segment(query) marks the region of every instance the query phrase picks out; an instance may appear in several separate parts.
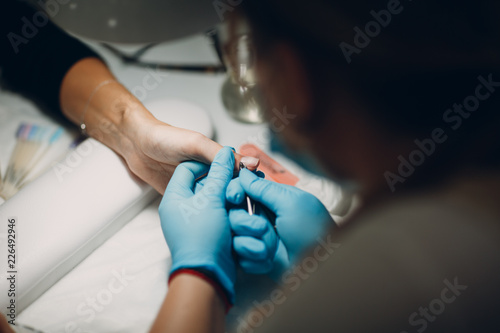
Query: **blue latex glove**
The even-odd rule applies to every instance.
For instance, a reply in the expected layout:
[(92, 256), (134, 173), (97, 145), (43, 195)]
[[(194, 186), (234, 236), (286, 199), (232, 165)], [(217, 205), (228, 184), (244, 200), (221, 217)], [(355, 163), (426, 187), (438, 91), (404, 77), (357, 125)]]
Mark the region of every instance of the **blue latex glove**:
[(270, 272), (273, 268), (273, 263), (278, 246), (279, 240), (275, 230), (268, 220), (264, 216), (254, 215), (250, 216), (246, 209), (239, 208), (229, 210), (229, 219), (231, 224), (231, 228), (234, 234), (233, 241), (233, 247), (238, 256), (239, 265), (247, 272), (255, 274), (262, 274)]
[(234, 156), (232, 150), (228, 147), (224, 147), (216, 156), (211, 166), (203, 187), (194, 195), (196, 179), (206, 173), (209, 167), (199, 162), (184, 162), (177, 167), (168, 185), (159, 208), (159, 212), (163, 233), (172, 255), (172, 272), (182, 268), (195, 268), (209, 271), (215, 276), (226, 291), (230, 302), (234, 304), (234, 284), (236, 273), (235, 264), (232, 254), (232, 239), (225, 198), (226, 189), (233, 175), (234, 165)]
[(235, 236), (234, 241), (234, 248), (242, 267), (248, 272), (253, 273), (269, 272), (271, 267), (275, 270), (283, 270), (300, 257), (304, 251), (317, 242), (318, 237), (335, 224), (324, 205), (314, 196), (293, 186), (283, 185), (260, 178), (248, 170), (241, 170), (239, 178), (232, 180), (227, 189), (226, 196), (228, 201), (237, 205), (243, 202), (245, 195), (268, 208), (276, 217), (275, 223), (277, 234), (273, 230), (269, 216), (264, 214), (251, 216), (241, 210), (231, 211), (229, 215), (231, 227), (240, 240)]

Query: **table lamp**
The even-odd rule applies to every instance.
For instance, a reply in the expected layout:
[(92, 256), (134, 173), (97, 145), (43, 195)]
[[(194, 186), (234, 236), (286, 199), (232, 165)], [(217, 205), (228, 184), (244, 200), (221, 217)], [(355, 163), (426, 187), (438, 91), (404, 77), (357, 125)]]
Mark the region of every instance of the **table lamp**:
[[(107, 43), (136, 44), (148, 44), (131, 56), (108, 44), (104, 45), (124, 62), (138, 66), (170, 70), (194, 71), (211, 73), (224, 71), (228, 68), (228, 78), (223, 85), (221, 93), (224, 106), (232, 117), (239, 121), (249, 123), (260, 123), (264, 122), (263, 111), (257, 100), (253, 72), (252, 59), (247, 59), (249, 54), (253, 54), (248, 48), (246, 34), (238, 34), (229, 39), (227, 33), (214, 34), (214, 26), (219, 25), (218, 31), (222, 32), (228, 28), (222, 23), (242, 0), (96, 0), (29, 0), (43, 8), (50, 14), (52, 21), (63, 29), (78, 36)], [(196, 65), (176, 64), (153, 64), (141, 61), (140, 56), (153, 45), (197, 33), (210, 31), (218, 55), (222, 65), (200, 64)], [(219, 35), (227, 40), (218, 40)], [(241, 57), (242, 53), (248, 56)]]
[(79, 36), (104, 42), (123, 43), (156, 43), (174, 39), (205, 31), (220, 22), (224, 18), (216, 1), (208, 0), (44, 0), (38, 1), (30, 0), (38, 5), (42, 6), (50, 15), (53, 22), (65, 30)]

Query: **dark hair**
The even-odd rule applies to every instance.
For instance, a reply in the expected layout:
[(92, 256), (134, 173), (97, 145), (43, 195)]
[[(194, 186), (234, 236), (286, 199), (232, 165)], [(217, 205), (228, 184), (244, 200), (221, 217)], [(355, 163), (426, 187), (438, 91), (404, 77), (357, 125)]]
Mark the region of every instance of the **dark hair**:
[[(334, 86), (340, 84), (347, 89), (366, 106), (367, 115), (375, 119), (391, 134), (414, 139), (430, 136), (433, 129), (451, 126), (444, 119), (444, 114), (456, 103), (462, 103), (466, 97), (475, 94), (475, 89), (481, 82), (478, 78), (500, 82), (500, 2), (483, 0), (467, 1), (441, 1), (421, 0), (417, 1), (377, 0), (313, 0), (303, 1), (269, 0), (244, 0), (241, 6), (252, 27), (258, 55), (264, 57), (276, 41), (284, 41), (292, 45), (297, 51), (308, 71), (317, 103), (315, 107), (316, 121), (312, 126), (322, 126), (325, 113), (330, 111), (329, 104), (335, 96)], [(460, 128), (448, 132), (450, 137), (442, 146), (441, 151), (427, 167), (447, 167), (471, 162), (475, 165), (499, 167), (500, 163), (500, 111), (500, 86), (496, 92), (480, 103), (479, 108), (460, 124)], [(363, 49), (353, 41), (360, 30), (372, 40)], [(391, 15), (390, 22), (383, 25), (380, 16), (390, 7), (399, 13)], [(371, 30), (371, 38), (366, 32), (365, 28), (370, 21), (376, 22), (380, 29)], [(356, 48), (357, 52), (345, 52)]]

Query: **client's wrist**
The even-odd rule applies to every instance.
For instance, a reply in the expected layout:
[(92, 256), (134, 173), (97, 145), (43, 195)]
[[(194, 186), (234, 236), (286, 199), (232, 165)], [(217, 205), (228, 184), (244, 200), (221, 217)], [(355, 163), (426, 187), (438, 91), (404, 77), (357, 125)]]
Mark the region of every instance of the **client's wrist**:
[(157, 126), (161, 123), (141, 104), (139, 102), (135, 103), (131, 103), (124, 107), (120, 122), (120, 135), (121, 139), (117, 148), (118, 152), (127, 160), (127, 158), (131, 158), (144, 143), (143, 142), (147, 139), (152, 127)]
[(86, 107), (84, 120), (86, 134), (91, 137), (101, 142), (116, 152), (124, 157), (130, 150), (132, 144), (136, 138), (136, 130), (134, 127), (142, 123), (148, 118), (149, 112), (143, 107), (141, 103), (116, 81), (112, 81), (117, 84), (109, 84), (102, 87), (94, 96), (90, 105)]
[(130, 101), (124, 107), (123, 112), (121, 116), (121, 121), (120, 126), (123, 130), (124, 135), (130, 138), (137, 138), (139, 133), (144, 132), (144, 127), (152, 126), (157, 125), (161, 122), (154, 117), (139, 101), (134, 99)]

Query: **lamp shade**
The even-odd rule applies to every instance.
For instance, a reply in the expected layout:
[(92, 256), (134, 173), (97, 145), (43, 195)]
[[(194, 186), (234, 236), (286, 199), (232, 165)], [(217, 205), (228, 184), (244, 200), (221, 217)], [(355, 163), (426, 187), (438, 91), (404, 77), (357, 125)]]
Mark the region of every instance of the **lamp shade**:
[(65, 30), (79, 36), (100, 41), (122, 43), (145, 43), (165, 41), (204, 31), (222, 21), (224, 12), (234, 8), (224, 4), (221, 8), (217, 1), (209, 0), (44, 0), (38, 1), (49, 15), (53, 22)]

